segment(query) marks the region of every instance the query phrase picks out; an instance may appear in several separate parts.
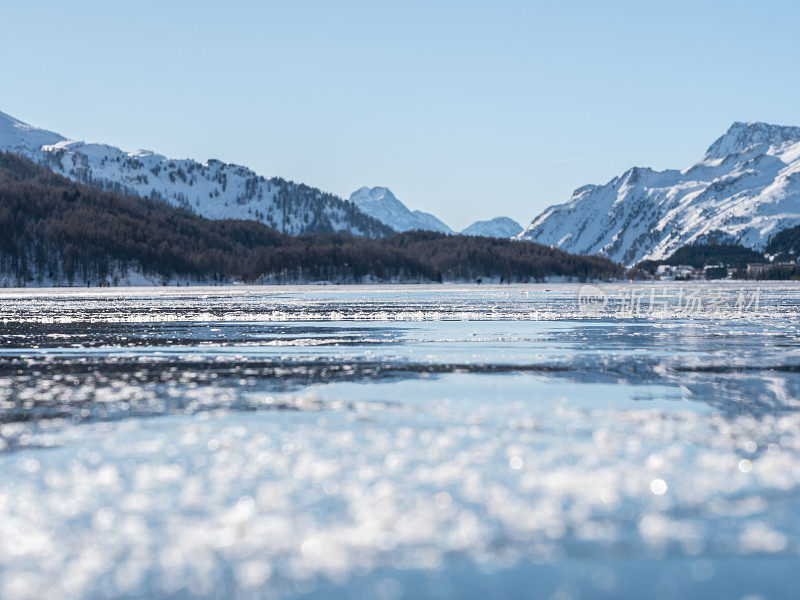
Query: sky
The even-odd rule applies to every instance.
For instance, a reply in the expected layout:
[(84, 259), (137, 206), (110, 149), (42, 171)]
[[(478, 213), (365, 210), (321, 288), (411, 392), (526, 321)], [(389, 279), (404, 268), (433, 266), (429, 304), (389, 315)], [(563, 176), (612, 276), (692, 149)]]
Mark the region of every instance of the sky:
[(175, 158), (217, 159), (246, 165), (261, 174), (299, 181), (345, 197), (360, 186), (385, 186), (410, 207), (435, 213), (454, 229), (503, 214), (526, 224), (547, 206), (568, 201), (573, 190), (588, 183), (604, 183), (632, 166), (681, 169), (697, 161), (708, 146), (736, 120), (800, 125), (800, 2), (664, 2), (382, 2), (236, 1), (4, 2), (0, 10), (0, 111), (71, 138), (112, 144), (126, 150), (149, 149)]

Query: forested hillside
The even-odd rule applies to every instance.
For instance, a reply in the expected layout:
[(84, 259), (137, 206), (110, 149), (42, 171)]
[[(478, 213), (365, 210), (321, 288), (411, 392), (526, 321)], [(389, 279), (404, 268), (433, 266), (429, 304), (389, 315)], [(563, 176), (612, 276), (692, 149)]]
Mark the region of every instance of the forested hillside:
[(790, 260), (795, 261), (800, 255), (800, 226), (796, 226), (779, 232), (771, 239), (766, 249), (766, 253), (775, 256), (776, 260)]
[(226, 282), (237, 280), (252, 282), (297, 282), (323, 280), (335, 282), (495, 280), (534, 281), (556, 276), (586, 279), (622, 276), (622, 267), (604, 258), (576, 256), (540, 244), (476, 237), (459, 237), (427, 232), (411, 232), (380, 240), (333, 234), (288, 236), (255, 221), (208, 219), (161, 201), (125, 195), (75, 183), (17, 155), (0, 152), (0, 282), (6, 285), (57, 284), (91, 285), (126, 282), (134, 275), (165, 281)]
[(212, 159), (202, 163), (189, 159), (172, 159), (150, 151), (127, 152), (110, 145), (68, 140), (59, 134), (30, 126), (0, 111), (0, 151), (5, 150), (28, 157), (45, 167), (78, 183), (136, 196), (162, 199), (172, 205), (190, 209), (197, 214), (214, 219), (233, 218), (259, 221), (281, 232), (294, 235), (304, 233), (345, 233), (370, 237), (382, 237), (394, 234), (394, 230), (362, 212), (353, 204), (334, 195), (315, 188), (278, 177), (266, 178), (245, 167)]
[(764, 258), (762, 254), (749, 248), (736, 244), (691, 244), (679, 248), (668, 257), (658, 260), (645, 260), (637, 264), (638, 268), (651, 273), (655, 272), (658, 265), (669, 265), (674, 266), (685, 265), (700, 269), (709, 265), (720, 265), (735, 268), (743, 268), (749, 263), (763, 262)]

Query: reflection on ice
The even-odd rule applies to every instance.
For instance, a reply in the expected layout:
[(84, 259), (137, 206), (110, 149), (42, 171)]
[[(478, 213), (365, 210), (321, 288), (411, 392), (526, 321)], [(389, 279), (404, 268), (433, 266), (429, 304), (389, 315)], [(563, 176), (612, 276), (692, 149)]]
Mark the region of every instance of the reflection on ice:
[(0, 311), (0, 598), (18, 599), (52, 597), (377, 597), (518, 596), (536, 589), (547, 597), (623, 597), (657, 584), (653, 597), (704, 598), (715, 593), (787, 598), (799, 578), (792, 564), (800, 550), (800, 448), (798, 300), (796, 289), (774, 285), (763, 292), (759, 311), (734, 319), (623, 319), (582, 316), (575, 301), (576, 286), (437, 287), (427, 288), (144, 290), (6, 293)]

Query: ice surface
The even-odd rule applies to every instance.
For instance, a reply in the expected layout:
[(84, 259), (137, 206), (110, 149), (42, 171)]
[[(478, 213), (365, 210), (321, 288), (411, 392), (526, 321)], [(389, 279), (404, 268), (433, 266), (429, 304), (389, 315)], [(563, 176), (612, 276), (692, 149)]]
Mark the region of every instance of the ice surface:
[(724, 313), (636, 318), (585, 316), (577, 306), (578, 285), (467, 286), (6, 290), (0, 296), (0, 598), (13, 600), (50, 598), (505, 597), (791, 598), (800, 580), (796, 567), (800, 544), (800, 453), (798, 287), (775, 284), (763, 287), (761, 305), (736, 317)]

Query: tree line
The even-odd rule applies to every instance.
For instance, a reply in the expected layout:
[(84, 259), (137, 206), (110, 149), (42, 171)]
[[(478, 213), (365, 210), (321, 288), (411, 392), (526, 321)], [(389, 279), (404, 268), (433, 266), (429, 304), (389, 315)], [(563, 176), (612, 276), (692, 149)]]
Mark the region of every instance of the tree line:
[(13, 285), (42, 282), (83, 285), (109, 283), (130, 270), (167, 281), (177, 279), (212, 282), (295, 282), (321, 280), (336, 282), (395, 281), (440, 281), (487, 280), (525, 282), (560, 276), (582, 280), (621, 277), (624, 268), (608, 259), (594, 256), (578, 256), (535, 243), (478, 237), (454, 236), (429, 232), (408, 232), (378, 239), (335, 234), (287, 236), (259, 222), (246, 220), (212, 220), (156, 199), (143, 198), (75, 183), (13, 153), (0, 153), (0, 280)]
[(752, 249), (736, 244), (726, 244), (705, 243), (685, 245), (675, 250), (670, 256), (660, 260), (646, 260), (638, 262), (637, 267), (642, 270), (652, 274), (659, 265), (679, 266), (684, 265), (699, 269), (711, 265), (719, 265), (735, 268), (744, 268), (749, 263), (763, 262), (764, 258), (762, 254)]

